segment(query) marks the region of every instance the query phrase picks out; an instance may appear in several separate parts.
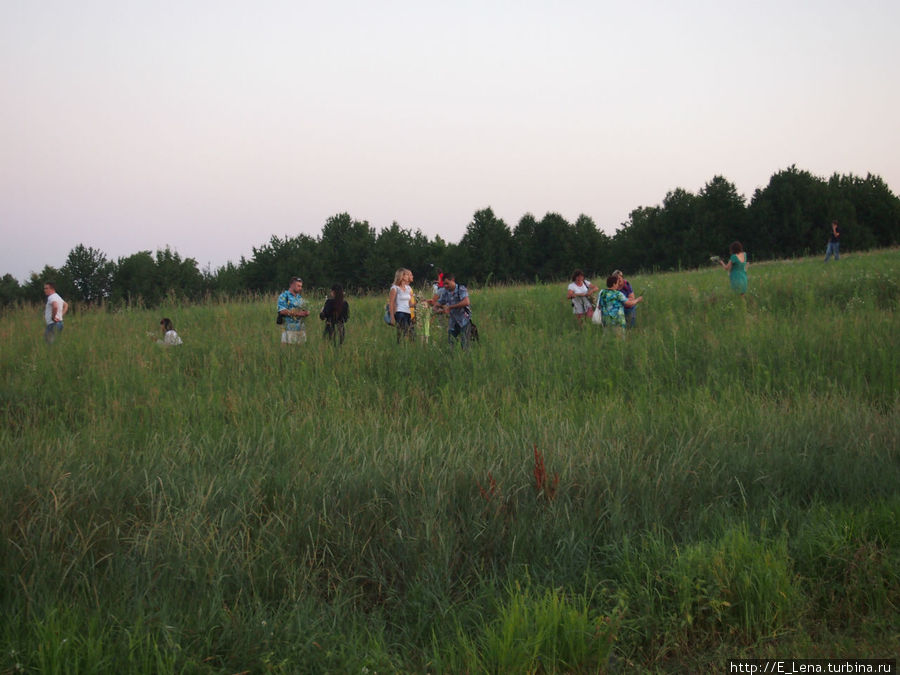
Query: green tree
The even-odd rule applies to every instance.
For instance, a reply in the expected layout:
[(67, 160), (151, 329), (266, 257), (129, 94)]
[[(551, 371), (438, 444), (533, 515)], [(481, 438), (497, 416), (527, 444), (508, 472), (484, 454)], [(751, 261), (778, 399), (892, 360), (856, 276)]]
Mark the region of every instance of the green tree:
[(537, 221), (532, 214), (527, 213), (519, 221), (513, 230), (514, 255), (515, 267), (517, 271), (516, 277), (522, 280), (531, 280), (537, 276), (542, 256), (536, 237)]
[(744, 238), (747, 233), (745, 200), (738, 192), (735, 185), (721, 176), (715, 176), (700, 192), (694, 205), (695, 211), (682, 254), (682, 264), (693, 266), (708, 264), (708, 258), (711, 253), (723, 253), (733, 240), (741, 241), (745, 244)]
[(156, 272), (156, 278), (164, 295), (171, 294), (181, 298), (194, 299), (199, 297), (203, 288), (203, 278), (196, 260), (192, 258), (182, 259), (179, 253), (167, 246), (164, 250), (157, 250), (155, 258)]
[(831, 219), (827, 187), (824, 181), (807, 172), (792, 167), (774, 174), (765, 188), (756, 190), (748, 208), (748, 224), (750, 232), (744, 244), (748, 251), (753, 251), (756, 257), (774, 257), (798, 255), (823, 248)]
[(23, 291), (18, 281), (12, 275), (7, 273), (0, 280), (0, 308), (14, 304), (23, 299)]
[(513, 275), (514, 265), (513, 249), (514, 245), (512, 233), (506, 224), (495, 216), (491, 208), (486, 208), (475, 213), (473, 218), (460, 242), (460, 247), (462, 256), (461, 267), (455, 271), (470, 281), (486, 281), (489, 277), (498, 280), (507, 280)]
[(513, 232), (513, 240), (519, 253), (519, 262), (523, 277), (528, 279), (537, 278), (547, 280), (556, 280), (570, 276), (574, 268), (584, 264), (583, 255), (579, 248), (579, 232), (558, 213), (547, 213), (540, 221), (536, 221), (533, 215), (527, 214), (520, 220)]
[(329, 278), (326, 283), (339, 283), (349, 288), (358, 284), (368, 255), (376, 241), (375, 230), (365, 222), (352, 220), (349, 214), (341, 213), (328, 219), (323, 228), (319, 244), (324, 270)]
[(100, 250), (79, 244), (69, 252), (63, 271), (74, 285), (78, 293), (78, 297), (86, 303), (99, 304), (109, 297), (113, 275), (115, 267)]
[(394, 277), (395, 270), (402, 267), (406, 267), (412, 269), (416, 277), (418, 271), (415, 267), (412, 259), (414, 255), (414, 239), (412, 233), (407, 229), (401, 228), (395, 220), (389, 228), (383, 228), (378, 234), (354, 280), (354, 284), (374, 289), (389, 286)]
[(693, 257), (691, 253), (691, 234), (699, 217), (699, 200), (697, 196), (681, 187), (667, 193), (663, 202), (662, 211), (664, 226), (659, 234), (661, 247), (660, 254), (659, 266), (663, 268), (679, 268), (692, 265)]
[(829, 203), (831, 208), (831, 220), (837, 219), (843, 228), (842, 243), (858, 250), (882, 246), (893, 246), (900, 243), (900, 199), (892, 193), (886, 184), (880, 177), (870, 174), (864, 179), (855, 175), (841, 176), (835, 174), (828, 182)]
[(641, 270), (668, 268), (673, 264), (672, 252), (668, 249), (665, 217), (662, 208), (658, 207), (640, 207), (632, 211), (627, 222), (617, 231), (612, 240), (612, 256), (615, 262), (614, 266), (630, 272)]
[(599, 230), (591, 218), (582, 213), (574, 224), (576, 243), (576, 255), (575, 266), (581, 268), (593, 278), (605, 277), (615, 267), (611, 255), (611, 240), (605, 233)]
[(119, 303), (140, 304), (150, 307), (156, 306), (162, 298), (162, 291), (157, 279), (157, 269), (155, 261), (150, 251), (140, 251), (129, 256), (119, 258), (116, 263), (112, 279), (111, 301)]
[(204, 274), (204, 280), (206, 288), (212, 293), (232, 297), (240, 295), (246, 290), (243, 286), (241, 277), (240, 268), (230, 261), (224, 265), (219, 267), (210, 274)]
[(272, 236), (268, 243), (260, 247), (254, 247), (252, 256), (248, 261), (242, 257), (239, 267), (240, 277), (245, 288), (250, 291), (265, 292), (274, 292), (286, 289), (290, 278), (294, 276), (302, 277), (307, 288), (326, 282), (321, 259), (319, 253), (319, 243), (313, 238), (307, 235), (300, 235), (292, 238)]
[(547, 213), (537, 226), (536, 231), (536, 238), (544, 253), (542, 262), (539, 266), (537, 274), (541, 279), (550, 280), (568, 278), (574, 269), (581, 264), (578, 249), (577, 235), (574, 227), (561, 215), (557, 213)]

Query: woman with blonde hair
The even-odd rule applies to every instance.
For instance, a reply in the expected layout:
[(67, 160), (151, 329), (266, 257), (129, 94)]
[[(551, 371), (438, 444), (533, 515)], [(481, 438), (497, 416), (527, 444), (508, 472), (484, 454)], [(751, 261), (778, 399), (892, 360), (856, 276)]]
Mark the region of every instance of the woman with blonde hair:
[(415, 302), (412, 289), (413, 275), (409, 269), (401, 268), (395, 271), (394, 281), (391, 287), (389, 297), (389, 313), (391, 324), (397, 327), (397, 341), (404, 337), (409, 339), (413, 337), (412, 317)]

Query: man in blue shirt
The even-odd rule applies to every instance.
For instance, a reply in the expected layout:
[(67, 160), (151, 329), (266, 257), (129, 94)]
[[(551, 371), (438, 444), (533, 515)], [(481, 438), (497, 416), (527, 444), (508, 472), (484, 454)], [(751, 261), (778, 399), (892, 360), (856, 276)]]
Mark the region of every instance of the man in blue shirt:
[(470, 300), (466, 287), (456, 283), (455, 274), (445, 273), (443, 278), (444, 286), (439, 292), (435, 312), (449, 315), (448, 330), (448, 340), (452, 346), (457, 338), (464, 349), (468, 349), (471, 326), (471, 318)]
[(293, 277), (290, 282), (289, 288), (279, 296), (277, 307), (279, 315), (283, 317), (283, 331), (281, 341), (284, 344), (306, 343), (306, 336), (304, 320), (309, 314), (306, 303), (301, 294), (303, 282), (300, 277)]

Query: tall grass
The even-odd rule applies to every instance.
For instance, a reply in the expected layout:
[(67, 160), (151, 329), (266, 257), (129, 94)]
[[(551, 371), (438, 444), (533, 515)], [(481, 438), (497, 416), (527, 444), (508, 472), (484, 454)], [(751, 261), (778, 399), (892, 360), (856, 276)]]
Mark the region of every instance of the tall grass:
[[(561, 284), (471, 290), (482, 341), (467, 352), (451, 347), (437, 324), (430, 343), (398, 344), (381, 319), (382, 297), (353, 298), (345, 347), (326, 344), (312, 320), (307, 346), (281, 346), (271, 301), (71, 313), (61, 339), (50, 348), (42, 343), (39, 311), (20, 311), (0, 318), (0, 572), (0, 671), (230, 672), (441, 671), (676, 669), (786, 647), (817, 656), (897, 653), (898, 637), (892, 623), (900, 602), (898, 385), (898, 251), (886, 251), (822, 265), (817, 259), (752, 266), (748, 298), (732, 296), (720, 269), (638, 277), (631, 282), (647, 299), (638, 309), (638, 327), (623, 341), (592, 326), (577, 330)], [(145, 335), (170, 315), (186, 344), (166, 350)]]

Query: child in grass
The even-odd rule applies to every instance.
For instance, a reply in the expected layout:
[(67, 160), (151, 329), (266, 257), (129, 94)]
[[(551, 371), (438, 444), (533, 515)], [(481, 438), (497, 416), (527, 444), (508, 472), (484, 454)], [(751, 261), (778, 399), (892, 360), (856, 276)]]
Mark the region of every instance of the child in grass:
[(168, 318), (164, 318), (159, 322), (163, 332), (163, 338), (157, 341), (158, 344), (166, 346), (176, 346), (184, 344), (174, 329), (172, 321)]

